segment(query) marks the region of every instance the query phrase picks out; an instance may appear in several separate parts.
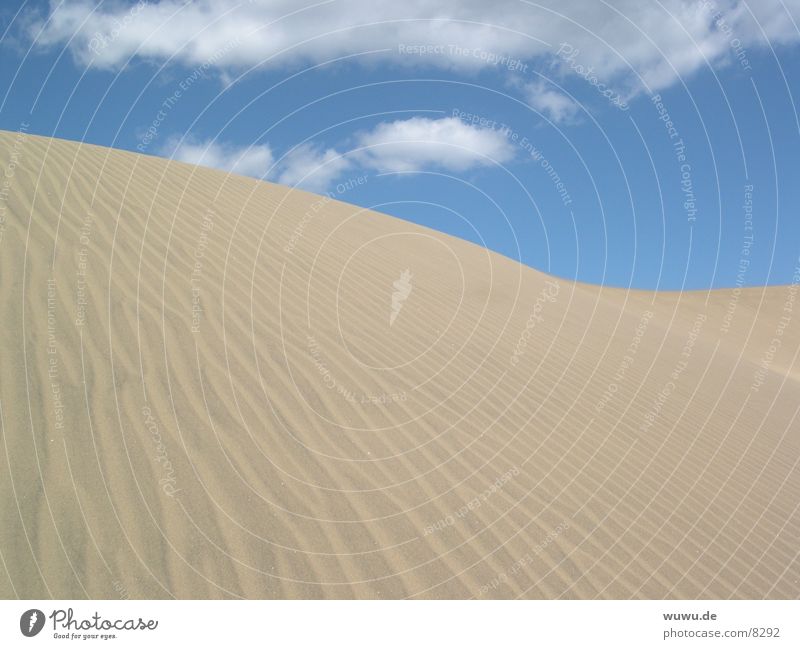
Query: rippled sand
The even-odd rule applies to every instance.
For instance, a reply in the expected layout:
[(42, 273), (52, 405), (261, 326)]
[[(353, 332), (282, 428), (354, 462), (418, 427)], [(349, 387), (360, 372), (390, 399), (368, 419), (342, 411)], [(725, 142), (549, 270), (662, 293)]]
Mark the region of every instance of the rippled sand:
[(6, 191), (0, 193), (0, 359), (1, 456), (0, 498), (0, 597), (43, 598), (473, 598), (796, 598), (800, 593), (800, 440), (797, 354), (800, 347), (800, 308), (795, 287), (659, 294), (589, 286), (551, 277), (463, 241), (400, 220), (276, 185), (110, 149), (2, 132), (0, 148)]

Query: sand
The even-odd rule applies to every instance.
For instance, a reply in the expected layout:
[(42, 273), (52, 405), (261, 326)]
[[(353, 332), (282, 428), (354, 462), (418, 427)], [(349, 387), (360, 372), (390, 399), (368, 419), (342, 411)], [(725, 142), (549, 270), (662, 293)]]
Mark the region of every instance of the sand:
[(665, 293), (604, 288), (555, 278), (458, 239), (337, 201), (207, 169), (94, 146), (4, 132), (0, 136), (3, 189), (0, 193), (0, 434), (0, 598), (796, 598), (800, 593), (800, 423), (800, 312), (796, 286)]

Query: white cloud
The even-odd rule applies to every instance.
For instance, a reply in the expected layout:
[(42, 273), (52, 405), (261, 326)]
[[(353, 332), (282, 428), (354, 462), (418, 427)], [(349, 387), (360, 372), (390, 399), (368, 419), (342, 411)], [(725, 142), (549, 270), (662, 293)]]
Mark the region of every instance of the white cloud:
[(457, 172), (474, 167), (506, 162), (513, 158), (514, 149), (505, 134), (497, 130), (469, 125), (453, 117), (437, 119), (415, 117), (409, 119), (382, 123), (372, 130), (357, 136), (358, 149), (354, 154), (363, 164), (381, 171), (413, 171), (425, 168), (440, 168)]
[(239, 146), (213, 140), (203, 141), (188, 139), (170, 138), (161, 152), (162, 155), (187, 163), (214, 168), (232, 173), (259, 178), (263, 178), (273, 164), (273, 153), (268, 145)]
[(324, 192), (332, 183), (351, 163), (332, 148), (325, 149), (306, 143), (293, 148), (280, 162), (280, 169), (276, 176), (276, 181), (282, 184), (299, 187), (314, 192)]
[(451, 117), (436, 119), (416, 117), (408, 119), (381, 123), (371, 130), (362, 132), (355, 137), (353, 150), (340, 150), (304, 143), (290, 150), (283, 158), (276, 161), (268, 144), (250, 146), (227, 143), (214, 139), (202, 140), (173, 137), (168, 139), (160, 154), (180, 161), (272, 181), (320, 193), (326, 191), (347, 170), (354, 167), (381, 172), (417, 171), (432, 168), (458, 172), (510, 161), (514, 157), (515, 149), (502, 131), (470, 125)]
[(567, 122), (573, 119), (580, 108), (570, 97), (543, 81), (538, 81), (524, 86), (523, 91), (527, 102), (535, 109), (543, 113), (555, 123)]
[[(766, 47), (765, 35), (773, 44), (799, 41), (800, 36), (792, 21), (800, 24), (800, 0), (662, 0), (653, 3), (640, 0), (611, 0), (605, 3), (582, 0), (539, 0), (538, 4), (512, 0), (463, 0), (457, 3), (447, 0), (338, 0), (323, 3), (307, 0), (301, 5), (295, 0), (195, 0), (162, 0), (131, 5), (117, 2), (96, 4), (88, 0), (51, 0), (49, 15), (29, 32), (43, 46), (66, 44), (82, 64), (118, 69), (133, 55), (160, 62), (171, 59), (191, 67), (206, 65), (228, 70), (260, 63), (279, 65), (322, 62), (334, 57), (372, 50), (383, 50), (372, 55), (407, 65), (424, 64), (463, 69), (506, 65), (497, 57), (508, 56), (528, 60), (553, 54), (564, 41), (580, 51), (580, 64), (593, 67), (607, 82), (614, 78), (639, 92), (637, 73), (655, 90), (704, 65), (705, 58), (717, 63), (733, 59), (731, 40), (737, 37), (744, 48)], [(421, 55), (399, 53), (399, 45), (436, 45), (435, 51)], [(725, 29), (721, 29), (716, 13), (723, 16)], [(460, 53), (450, 49), (451, 45), (464, 49)]]

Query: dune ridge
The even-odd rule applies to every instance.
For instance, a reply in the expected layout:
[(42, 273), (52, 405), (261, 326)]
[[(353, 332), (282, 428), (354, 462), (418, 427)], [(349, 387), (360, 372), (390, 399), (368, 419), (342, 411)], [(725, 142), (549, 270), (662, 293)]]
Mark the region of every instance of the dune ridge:
[(552, 277), (469, 243), (381, 214), (285, 187), (127, 152), (29, 135), (1, 132), (0, 159), (8, 184), (0, 199), (0, 314), (0, 429), (4, 470), (0, 474), (0, 598), (796, 598), (800, 593), (800, 456), (797, 285), (661, 294), (591, 286)]

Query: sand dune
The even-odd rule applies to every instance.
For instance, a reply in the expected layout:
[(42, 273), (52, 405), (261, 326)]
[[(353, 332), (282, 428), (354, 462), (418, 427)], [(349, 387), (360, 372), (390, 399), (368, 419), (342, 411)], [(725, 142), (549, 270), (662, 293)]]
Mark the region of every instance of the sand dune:
[(3, 468), (0, 474), (0, 597), (43, 598), (797, 598), (800, 594), (800, 425), (796, 417), (800, 401), (800, 313), (795, 286), (661, 294), (596, 287), (557, 279), (465, 242), (393, 218), (276, 185), (134, 154), (38, 137), (1, 133), (0, 226), (0, 404)]

